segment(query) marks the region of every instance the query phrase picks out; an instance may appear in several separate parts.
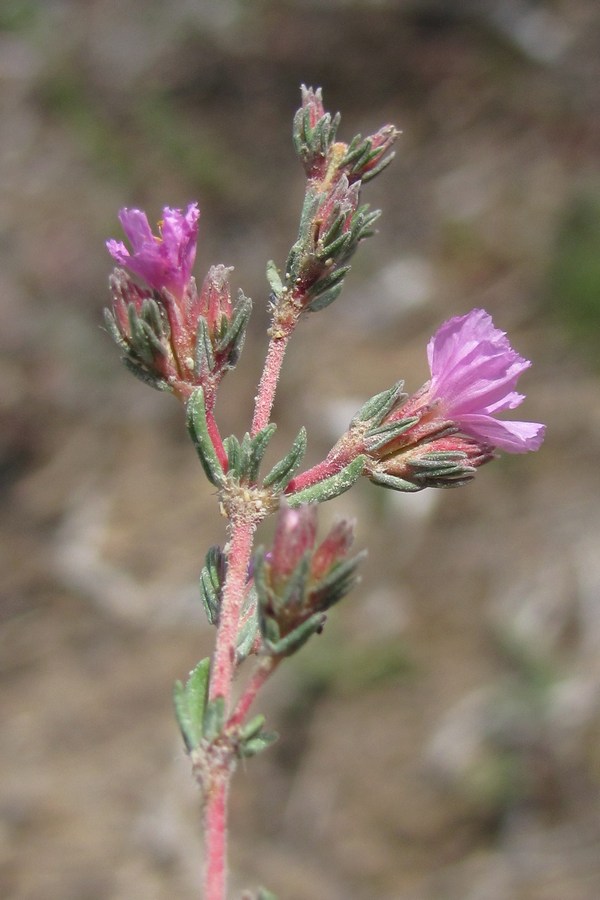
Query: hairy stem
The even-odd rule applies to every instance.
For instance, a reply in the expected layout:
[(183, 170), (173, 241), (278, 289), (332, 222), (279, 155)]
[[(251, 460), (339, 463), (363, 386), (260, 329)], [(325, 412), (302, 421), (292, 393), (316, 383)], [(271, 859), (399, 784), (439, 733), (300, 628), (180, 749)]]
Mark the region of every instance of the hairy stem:
[(355, 458), (357, 451), (353, 446), (343, 447), (336, 445), (324, 460), (292, 479), (286, 488), (285, 493), (288, 494), (295, 493), (320, 482), (329, 477), (336, 474)]
[(204, 900), (226, 900), (227, 874), (227, 805), (231, 775), (230, 771), (217, 771), (205, 798), (204, 815), (205, 850), (204, 890), (203, 894)]
[(228, 727), (233, 727), (242, 724), (257, 694), (275, 670), (280, 660), (273, 657), (267, 657), (262, 659), (254, 672), (237, 704), (233, 713), (228, 722)]
[(255, 403), (255, 407), (251, 430), (253, 436), (269, 423), (278, 381), (288, 343), (291, 335), (291, 330), (284, 335), (271, 337), (264, 369), (260, 381)]
[(230, 546), (227, 555), (227, 571), (223, 591), (214, 653), (212, 661), (209, 691), (209, 700), (213, 700), (217, 697), (224, 697), (226, 710), (229, 707), (235, 666), (235, 656), (240, 614), (246, 592), (248, 567), (249, 563), (255, 526), (253, 522), (243, 519), (232, 522)]

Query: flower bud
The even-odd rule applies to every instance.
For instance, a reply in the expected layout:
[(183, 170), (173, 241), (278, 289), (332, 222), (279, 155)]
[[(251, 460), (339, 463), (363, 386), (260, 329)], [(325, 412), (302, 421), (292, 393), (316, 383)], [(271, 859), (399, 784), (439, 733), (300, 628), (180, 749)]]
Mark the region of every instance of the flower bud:
[(265, 648), (275, 655), (288, 655), (298, 649), (310, 635), (322, 628), (325, 620), (324, 612), (352, 589), (356, 582), (356, 569), (361, 555), (349, 559), (348, 553), (353, 540), (353, 523), (343, 520), (334, 525), (323, 541), (316, 546), (317, 504), (304, 504), (295, 509), (281, 505), (272, 551), (258, 550), (254, 561), (254, 580), (259, 602), (259, 620)]

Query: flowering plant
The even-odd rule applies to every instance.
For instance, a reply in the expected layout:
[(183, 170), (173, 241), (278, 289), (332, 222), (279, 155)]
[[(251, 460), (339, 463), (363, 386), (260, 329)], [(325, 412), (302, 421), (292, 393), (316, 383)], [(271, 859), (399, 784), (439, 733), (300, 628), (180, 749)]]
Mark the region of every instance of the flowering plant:
[[(391, 163), (397, 130), (389, 124), (367, 139), (357, 135), (349, 144), (335, 141), (340, 118), (324, 111), (321, 92), (302, 87), (302, 104), (294, 119), (294, 143), (308, 178), (298, 236), (282, 269), (267, 263), (271, 313), (270, 340), (249, 429), (241, 438), (221, 435), (215, 412), (219, 382), (239, 359), (252, 304), (241, 291), (233, 302), (229, 284), (229, 267), (211, 266), (198, 293), (193, 275), (200, 210), (194, 202), (185, 211), (165, 208), (155, 236), (143, 211), (123, 208), (119, 218), (131, 247), (111, 239), (106, 247), (119, 265), (111, 277), (112, 308), (106, 312), (107, 327), (122, 351), (125, 364), (138, 377), (158, 389), (172, 392), (185, 406), (189, 432), (207, 478), (216, 487), (221, 510), (228, 523), (228, 544), (209, 548), (201, 575), (201, 597), (209, 623), (217, 628), (213, 655), (199, 662), (185, 682), (176, 682), (173, 703), (182, 735), (203, 800), (206, 850), (204, 900), (224, 900), (226, 893), (227, 806), (231, 780), (238, 761), (263, 751), (277, 736), (264, 728), (265, 716), (248, 714), (260, 689), (285, 658), (293, 654), (325, 626), (327, 611), (355, 586), (361, 554), (350, 556), (354, 523), (341, 519), (319, 543), (317, 539), (317, 505), (345, 492), (363, 476), (384, 487), (406, 492), (462, 486), (499, 450), (516, 453), (539, 449), (545, 433), (541, 424), (498, 418), (498, 414), (516, 408), (525, 398), (515, 390), (518, 378), (529, 366), (482, 309), (444, 322), (427, 345), (431, 379), (409, 398), (400, 381), (368, 400), (322, 462), (300, 472), (308, 436), (302, 427), (287, 454), (266, 473), (261, 472), (263, 457), (277, 425), (270, 420), (278, 379), (288, 343), (301, 317), (324, 309), (339, 297), (353, 255), (379, 215), (361, 203), (362, 186)], [(253, 548), (255, 532), (266, 516), (278, 514), (272, 548)], [(234, 694), (234, 679), (243, 660), (254, 657), (256, 663), (244, 686)], [(262, 888), (254, 898), (273, 897)]]

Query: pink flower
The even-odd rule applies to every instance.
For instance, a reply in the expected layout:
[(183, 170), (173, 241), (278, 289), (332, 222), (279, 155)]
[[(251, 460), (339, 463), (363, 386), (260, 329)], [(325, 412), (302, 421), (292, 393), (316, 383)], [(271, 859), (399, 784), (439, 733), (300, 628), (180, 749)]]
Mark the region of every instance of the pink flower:
[(458, 426), (461, 432), (484, 444), (514, 453), (538, 450), (544, 438), (545, 426), (538, 423), (497, 419), (497, 413), (516, 408), (525, 398), (514, 390), (519, 377), (532, 364), (512, 349), (505, 333), (495, 328), (489, 314), (480, 309), (475, 309), (465, 315), (450, 319), (442, 325), (430, 340), (427, 349), (431, 379), (418, 394), (393, 414), (392, 419), (418, 414), (427, 406), (439, 417)]
[(196, 253), (199, 212), (197, 203), (189, 204), (185, 213), (179, 209), (164, 208), (158, 237), (152, 233), (146, 214), (141, 210), (123, 208), (119, 214), (120, 222), (132, 248), (131, 254), (123, 243), (113, 240), (107, 241), (106, 246), (116, 261), (146, 281), (149, 286), (158, 291), (166, 290), (178, 300), (182, 297), (189, 283)]

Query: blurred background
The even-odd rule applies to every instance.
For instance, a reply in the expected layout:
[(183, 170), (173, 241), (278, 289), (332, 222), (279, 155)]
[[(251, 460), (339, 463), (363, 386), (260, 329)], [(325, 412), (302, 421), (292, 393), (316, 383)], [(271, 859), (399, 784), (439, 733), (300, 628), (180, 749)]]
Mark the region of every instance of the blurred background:
[(322, 509), (323, 526), (337, 513), (359, 517), (357, 546), (370, 548), (360, 588), (332, 613), (325, 632), (279, 672), (257, 707), (283, 736), (277, 745), (239, 770), (233, 787), (232, 892), (263, 883), (285, 900), (593, 900), (600, 895), (600, 511), (598, 507), (600, 264), (600, 12), (596, 0), (263, 0), (0, 0), (0, 473), (3, 496), (0, 661), (0, 895), (14, 900), (186, 900), (198, 897), (201, 860), (199, 800), (171, 713), (171, 685), (211, 649), (212, 636), (198, 603), (197, 580), (207, 546), (224, 538), (224, 525), (185, 432), (178, 403), (130, 378), (101, 325), (111, 263), (103, 240), (119, 236), (118, 207), (141, 205), (155, 222), (163, 208), (198, 200), (202, 211), (197, 277), (212, 264), (236, 265), (232, 283), (254, 298), (256, 309), (240, 368), (227, 378), (220, 404), (223, 432), (245, 432), (266, 343), (266, 260), (282, 263), (295, 236), (304, 181), (289, 138), (301, 82), (323, 87), (326, 109), (342, 112), (341, 139), (394, 122), (402, 131), (393, 165), (364, 191), (366, 200), (383, 211), (378, 233), (356, 256), (343, 298), (300, 328), (288, 354), (275, 414), (279, 429), (274, 451), (283, 450), (304, 422), (310, 431), (308, 463), (320, 460), (362, 401), (403, 376), (412, 391), (426, 379), (425, 342), (442, 320), (483, 305), (533, 365), (520, 386), (528, 394), (521, 418), (549, 423), (546, 443), (538, 454), (496, 461), (462, 491), (396, 495), (366, 483)]

